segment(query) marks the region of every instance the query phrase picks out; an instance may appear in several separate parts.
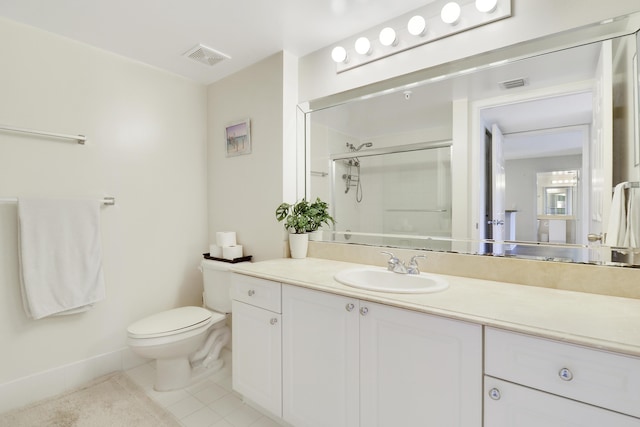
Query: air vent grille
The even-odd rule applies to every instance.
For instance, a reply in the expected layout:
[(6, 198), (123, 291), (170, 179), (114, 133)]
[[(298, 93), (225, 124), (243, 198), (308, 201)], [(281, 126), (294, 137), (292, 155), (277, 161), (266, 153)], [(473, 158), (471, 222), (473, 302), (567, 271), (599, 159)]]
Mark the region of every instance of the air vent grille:
[(222, 61), (230, 58), (229, 56), (220, 52), (200, 44), (191, 49), (182, 55), (185, 56), (193, 60), (208, 66), (214, 66)]
[(499, 82), (498, 84), (501, 89), (512, 89), (525, 86), (528, 84), (528, 80), (525, 78), (516, 78), (518, 79), (514, 79), (506, 81)]

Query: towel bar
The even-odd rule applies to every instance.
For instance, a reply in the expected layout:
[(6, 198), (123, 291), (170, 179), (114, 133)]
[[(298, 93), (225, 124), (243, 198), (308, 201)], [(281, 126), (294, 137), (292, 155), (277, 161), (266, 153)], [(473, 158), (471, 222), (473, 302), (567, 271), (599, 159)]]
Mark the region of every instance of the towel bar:
[[(108, 196), (101, 199), (101, 203), (107, 206), (114, 205), (115, 205), (115, 197)], [(0, 203), (16, 203), (18, 202), (18, 198), (0, 198)]]

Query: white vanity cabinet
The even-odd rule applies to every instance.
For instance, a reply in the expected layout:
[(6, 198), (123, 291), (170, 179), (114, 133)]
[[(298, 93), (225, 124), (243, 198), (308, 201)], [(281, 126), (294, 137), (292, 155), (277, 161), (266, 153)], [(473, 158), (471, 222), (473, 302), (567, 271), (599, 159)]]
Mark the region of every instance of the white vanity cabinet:
[(525, 427), (534, 426), (557, 427), (594, 427), (608, 426), (625, 427), (640, 427), (640, 359), (573, 345), (490, 328), (485, 329), (485, 363), (484, 406), (485, 427)]
[(281, 335), (282, 331), (281, 306), (281, 283), (238, 274), (232, 274), (231, 296), (232, 300), (232, 374), (233, 388), (249, 400), (256, 403), (276, 416), (282, 416), (282, 344)]
[(410, 426), (480, 427), (482, 420), (482, 333), (481, 326), (288, 285), (282, 287), (283, 338), (283, 418), (296, 427)]

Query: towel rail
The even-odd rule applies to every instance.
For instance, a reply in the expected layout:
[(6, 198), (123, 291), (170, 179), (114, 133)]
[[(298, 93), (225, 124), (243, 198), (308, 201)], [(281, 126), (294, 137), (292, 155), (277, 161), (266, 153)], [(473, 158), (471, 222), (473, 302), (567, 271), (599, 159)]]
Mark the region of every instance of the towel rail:
[[(115, 205), (115, 197), (113, 197), (107, 196), (100, 200), (102, 204), (108, 206)], [(18, 202), (18, 198), (0, 198), (0, 204), (4, 204), (7, 203), (9, 204)]]
[(625, 189), (636, 188), (640, 188), (640, 182), (626, 182), (624, 186)]
[(45, 136), (49, 136), (57, 138), (74, 140), (79, 144), (84, 145), (87, 138), (83, 135), (73, 135), (57, 133), (41, 131), (15, 127), (12, 126), (0, 125), (0, 130), (14, 132), (31, 134)]

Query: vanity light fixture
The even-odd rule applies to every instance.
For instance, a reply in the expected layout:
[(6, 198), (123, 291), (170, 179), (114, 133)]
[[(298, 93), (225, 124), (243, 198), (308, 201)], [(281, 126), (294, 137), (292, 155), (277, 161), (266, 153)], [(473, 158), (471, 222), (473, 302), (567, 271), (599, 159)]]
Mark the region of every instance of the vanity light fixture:
[(495, 11), (496, 10), (498, 1), (496, 0), (476, 0), (475, 3), (476, 8), (479, 12), (486, 13), (491, 13)]
[(356, 40), (355, 45), (355, 50), (358, 54), (363, 55), (368, 55), (372, 54), (371, 43), (367, 37), (361, 37)]
[(431, 0), (428, 4), (369, 29), (362, 33), (338, 42), (332, 47), (331, 56), (336, 65), (336, 72), (340, 73), (429, 43), (434, 43), (441, 39), (491, 23), (511, 16), (512, 6), (512, 0)]
[(441, 18), (444, 23), (448, 24), (453, 25), (457, 24), (460, 18), (461, 14), (461, 8), (459, 4), (455, 2), (449, 2), (442, 7), (441, 14)]
[(341, 46), (336, 46), (332, 51), (331, 56), (334, 62), (339, 63), (346, 63), (348, 58), (347, 56), (347, 52), (345, 48)]
[(379, 38), (380, 43), (384, 46), (395, 46), (398, 42), (395, 30), (390, 27), (385, 27), (380, 31)]
[(407, 29), (410, 34), (414, 36), (418, 36), (420, 37), (424, 35), (426, 31), (426, 21), (423, 17), (419, 15), (414, 15), (408, 22)]

